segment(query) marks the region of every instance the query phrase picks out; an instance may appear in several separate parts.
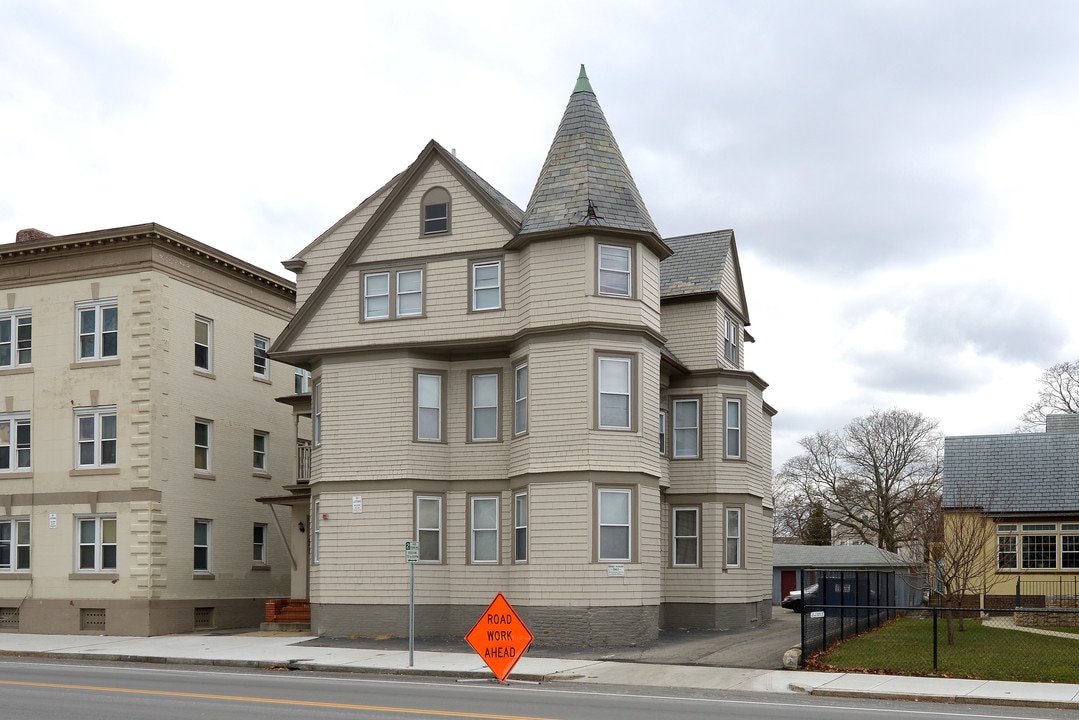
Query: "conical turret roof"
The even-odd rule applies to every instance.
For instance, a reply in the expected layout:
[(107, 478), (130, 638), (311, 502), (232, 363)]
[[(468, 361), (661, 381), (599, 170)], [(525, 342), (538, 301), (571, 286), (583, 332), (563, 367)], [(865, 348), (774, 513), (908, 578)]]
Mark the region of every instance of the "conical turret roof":
[(579, 77), (528, 205), (519, 235), (595, 226), (611, 229), (650, 233), (658, 239), (658, 234), (598, 102), (582, 65)]

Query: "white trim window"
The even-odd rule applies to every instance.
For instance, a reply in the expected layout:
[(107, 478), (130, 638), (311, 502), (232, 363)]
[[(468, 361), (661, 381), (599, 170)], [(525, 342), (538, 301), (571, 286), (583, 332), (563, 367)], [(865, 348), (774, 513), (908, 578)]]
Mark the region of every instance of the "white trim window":
[(673, 403), (673, 457), (677, 459), (694, 458), (700, 457), (700, 399), (675, 399)]
[(500, 260), (473, 263), (471, 270), (472, 292), (472, 311), (480, 311), (497, 310), (502, 308), (502, 290), (501, 285), (502, 265)]
[(498, 402), (499, 390), (499, 378), (497, 372), (471, 375), (471, 441), (476, 442), (484, 442), (497, 441), (499, 437), (499, 424), (498, 420), (499, 412)]
[(416, 496), (416, 534), (420, 550), (420, 561), (438, 563), (442, 562), (442, 496)]
[(416, 441), (441, 442), (442, 438), (442, 408), (443, 378), (441, 374), (425, 373), (416, 373)]
[(418, 268), (397, 271), (393, 273), (386, 271), (366, 273), (363, 277), (364, 294), (363, 301), (363, 319), (366, 321), (423, 316), (423, 270)]
[(1018, 524), (997, 524), (998, 535), (997, 542), (997, 569), (1012, 570), (1018, 569)]
[(253, 469), (262, 472), (267, 472), (267, 459), (269, 434), (263, 431), (254, 430), (253, 435)]
[(370, 273), (364, 276), (364, 320), (389, 319), (389, 301), (390, 293), (389, 280), (390, 276), (388, 272)]
[(270, 364), (268, 356), (268, 352), (270, 344), (270, 339), (255, 334), (253, 344), (253, 373), (255, 377), (266, 380), (270, 379)]
[(515, 367), (514, 425), (514, 435), (518, 436), (528, 432), (528, 363), (523, 363)]
[(212, 437), (213, 431), (212, 420), (196, 419), (194, 425), (194, 468), (196, 472), (208, 473), (212, 471)]
[(252, 562), (256, 565), (265, 565), (268, 563), (267, 544), (267, 525), (262, 523), (253, 523), (252, 548)]
[(598, 499), (598, 561), (631, 561), (632, 516), (632, 492), (628, 489), (599, 489), (597, 493)]
[(298, 395), (311, 392), (311, 371), (298, 367), (294, 369), (294, 393)]
[(421, 316), (423, 312), (423, 270), (417, 269), (396, 272), (396, 307), (397, 317)]
[(115, 406), (75, 408), (75, 429), (76, 433), (75, 462), (76, 468), (113, 467), (117, 462), (117, 416)]
[(80, 302), (76, 306), (77, 347), (76, 354), (78, 361), (90, 361), (114, 358), (118, 357), (118, 306), (116, 297), (111, 299)]
[(724, 357), (733, 364), (737, 365), (738, 361), (739, 335), (741, 328), (740, 324), (730, 316), (726, 316), (726, 323), (724, 341)]
[(527, 545), (528, 541), (528, 492), (514, 494), (514, 563), (522, 563), (527, 561), (528, 553)]
[(631, 428), (632, 407), (631, 398), (632, 376), (632, 360), (627, 357), (608, 357), (600, 356), (598, 360), (598, 423), (600, 428), (626, 430)]
[(207, 373), (212, 372), (213, 324), (213, 319), (196, 316), (194, 328), (194, 368)]
[(499, 563), (499, 500), (497, 496), (475, 496), (470, 498), (471, 504), (471, 562), (476, 564), (485, 563)]
[(25, 471), (31, 469), (31, 421), (29, 413), (17, 413), (0, 415), (0, 473), (9, 472)]
[(30, 522), (28, 517), (11, 517), (0, 519), (0, 572), (25, 572), (30, 570), (31, 548)]
[(313, 420), (312, 431), (313, 443), (315, 447), (321, 446), (322, 422), (322, 382), (320, 380), (315, 382), (312, 395), (312, 412)]
[(317, 565), (320, 561), (320, 544), (321, 522), (321, 516), (320, 512), (321, 498), (316, 498), (313, 502), (313, 511), (309, 521), (312, 537), (311, 536), (312, 556), (312, 563)]
[(632, 250), (627, 246), (607, 245), (600, 244), (598, 248), (598, 294), (619, 297), (630, 297), (632, 293)]
[(441, 187), (435, 187), (425, 193), (422, 203), (423, 207), (422, 222), (421, 226), (423, 235), (429, 235), (449, 232), (450, 224), (450, 209), (451, 199), (448, 191)]
[(193, 529), (193, 572), (207, 574), (212, 572), (212, 521), (207, 519), (195, 519)]
[(117, 521), (115, 515), (97, 515), (93, 516), (76, 516), (76, 572), (115, 572), (117, 568)]
[(725, 457), (729, 459), (739, 459), (743, 456), (742, 429), (742, 404), (740, 399), (728, 398), (725, 402)]
[(725, 526), (725, 565), (729, 568), (735, 568), (742, 567), (742, 512), (740, 508), (727, 508), (725, 515), (726, 519)]
[(673, 507), (672, 512), (672, 566), (677, 567), (699, 567), (699, 543), (700, 539), (699, 526), (699, 518), (700, 510), (696, 507)]
[(31, 365), (32, 321), (31, 311), (27, 309), (0, 311), (0, 369)]

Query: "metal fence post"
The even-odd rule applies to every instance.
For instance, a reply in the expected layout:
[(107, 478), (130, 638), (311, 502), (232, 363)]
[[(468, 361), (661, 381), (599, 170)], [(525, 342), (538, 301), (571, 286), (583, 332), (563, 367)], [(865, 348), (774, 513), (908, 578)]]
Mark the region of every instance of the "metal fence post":
[(938, 620), (939, 606), (932, 609), (933, 615), (933, 671), (936, 672), (938, 668)]

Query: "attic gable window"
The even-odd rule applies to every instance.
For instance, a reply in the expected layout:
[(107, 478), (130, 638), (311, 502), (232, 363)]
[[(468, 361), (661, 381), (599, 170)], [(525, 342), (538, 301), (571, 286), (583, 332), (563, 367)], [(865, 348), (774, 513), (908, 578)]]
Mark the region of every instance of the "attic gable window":
[(425, 194), (422, 203), (422, 235), (448, 233), (450, 229), (450, 195), (444, 188), (438, 187), (430, 190)]

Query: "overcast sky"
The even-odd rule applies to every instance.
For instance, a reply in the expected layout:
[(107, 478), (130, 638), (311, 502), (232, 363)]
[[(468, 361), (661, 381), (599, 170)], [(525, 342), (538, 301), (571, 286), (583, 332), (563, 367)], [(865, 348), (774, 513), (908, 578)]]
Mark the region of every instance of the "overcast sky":
[(583, 63), (654, 221), (664, 237), (733, 227), (738, 243), (755, 344), (748, 346), (746, 366), (771, 383), (765, 398), (780, 412), (775, 419), (774, 467), (798, 451), (797, 440), (881, 408), (903, 407), (938, 419), (946, 435), (1009, 432), (1036, 391), (1039, 372), (1055, 362), (1079, 358), (1076, 210), (1079, 200), (1079, 2), (912, 1), (499, 2), (117, 2), (0, 0), (0, 243), (28, 227), (66, 234), (154, 221), (291, 279), (281, 264), (412, 161), (432, 137), (524, 208)]

